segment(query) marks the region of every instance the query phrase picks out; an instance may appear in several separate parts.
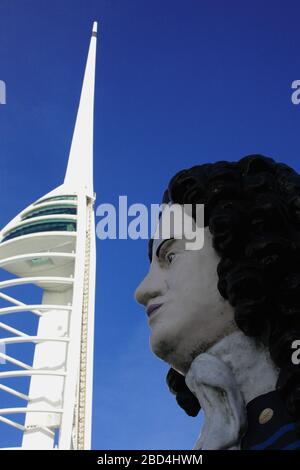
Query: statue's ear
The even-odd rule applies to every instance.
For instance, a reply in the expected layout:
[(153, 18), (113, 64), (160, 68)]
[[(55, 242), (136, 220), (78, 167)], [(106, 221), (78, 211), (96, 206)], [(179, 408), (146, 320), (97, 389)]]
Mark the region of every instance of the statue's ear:
[(188, 415), (193, 417), (197, 416), (201, 408), (199, 403), (196, 397), (192, 393), (187, 386), (185, 382), (185, 378), (175, 370), (172, 368), (170, 368), (167, 375), (166, 380), (168, 386), (171, 393), (176, 396), (176, 400), (178, 404)]

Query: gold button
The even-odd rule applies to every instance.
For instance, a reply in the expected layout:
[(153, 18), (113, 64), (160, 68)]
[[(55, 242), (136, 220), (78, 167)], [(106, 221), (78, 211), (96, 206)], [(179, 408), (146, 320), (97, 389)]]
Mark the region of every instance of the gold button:
[(260, 413), (259, 418), (259, 423), (261, 424), (265, 424), (269, 421), (270, 421), (273, 416), (274, 413), (272, 409), (270, 408), (266, 408)]

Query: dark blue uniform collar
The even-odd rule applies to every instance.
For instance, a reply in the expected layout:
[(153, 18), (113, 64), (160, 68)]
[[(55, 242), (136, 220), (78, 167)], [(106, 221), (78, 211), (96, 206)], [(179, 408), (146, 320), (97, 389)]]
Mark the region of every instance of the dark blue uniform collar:
[(291, 450), (300, 449), (300, 434), (296, 434), (296, 426), (292, 419), (287, 412), (285, 405), (277, 391), (273, 391), (259, 396), (247, 404), (247, 413), (248, 425), (247, 430), (241, 442), (241, 450)]

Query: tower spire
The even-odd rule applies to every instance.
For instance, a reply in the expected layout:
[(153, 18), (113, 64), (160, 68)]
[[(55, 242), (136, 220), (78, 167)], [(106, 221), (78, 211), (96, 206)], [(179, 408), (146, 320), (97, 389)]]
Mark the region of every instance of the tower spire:
[(93, 26), (85, 72), (78, 111), (70, 151), (64, 183), (68, 190), (87, 193), (89, 196), (93, 196), (93, 125), (94, 103), (95, 67), (96, 59), (97, 23), (94, 21)]
[[(27, 207), (13, 218), (0, 232), (0, 266), (10, 273), (9, 278), (1, 282), (0, 290), (9, 286), (24, 285), (24, 296), (28, 299), (28, 303), (14, 296), (4, 296), (5, 306), (0, 306), (0, 318), (12, 312), (24, 315), (37, 315), (36, 328), (31, 329), (32, 322), (13, 325), (1, 324), (1, 329), (10, 333), (8, 338), (0, 337), (0, 346), (12, 343), (20, 348), (18, 357), (24, 357), (25, 362), (2, 353), (2, 357), (13, 364), (13, 369), (0, 372), (0, 382), (4, 378), (11, 386), (3, 388), (5, 405), (1, 401), (0, 422), (22, 431), (22, 449), (90, 449), (91, 443), (93, 364), (96, 256), (93, 181), (93, 115), (97, 24), (94, 23), (77, 118), (70, 153), (65, 182)], [(16, 378), (25, 376), (30, 379), (26, 390), (18, 391)], [(17, 413), (24, 415), (24, 425), (4, 416)], [(13, 407), (10, 394), (25, 401), (25, 405)], [(28, 342), (33, 344), (34, 353), (29, 355), (25, 346)], [(38, 293), (30, 288), (31, 284), (39, 287)]]

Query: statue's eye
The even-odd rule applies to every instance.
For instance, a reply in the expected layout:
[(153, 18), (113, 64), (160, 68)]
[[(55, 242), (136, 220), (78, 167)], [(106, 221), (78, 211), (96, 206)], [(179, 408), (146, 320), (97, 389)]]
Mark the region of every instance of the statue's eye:
[(171, 264), (173, 261), (175, 257), (175, 253), (173, 252), (171, 252), (167, 254), (166, 257), (165, 257), (169, 264)]

